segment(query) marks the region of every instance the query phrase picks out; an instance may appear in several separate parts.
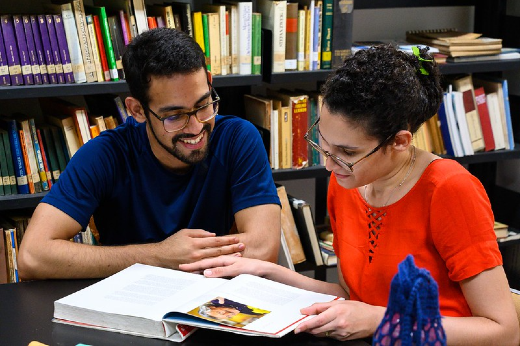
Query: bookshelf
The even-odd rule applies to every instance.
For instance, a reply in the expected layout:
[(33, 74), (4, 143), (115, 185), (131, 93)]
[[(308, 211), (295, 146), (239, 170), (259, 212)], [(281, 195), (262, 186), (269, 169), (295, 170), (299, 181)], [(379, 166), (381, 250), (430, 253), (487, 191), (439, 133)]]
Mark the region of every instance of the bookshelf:
[[(262, 75), (231, 75), (214, 77), (214, 85), (219, 91), (225, 102), (236, 102), (236, 106), (223, 104), (223, 114), (240, 114), (243, 110), (243, 105), (231, 99), (230, 95), (237, 95), (237, 92), (251, 92), (251, 87), (268, 85), (277, 86), (288, 86), (299, 83), (320, 83), (326, 79), (332, 70), (325, 70), (298, 72), (271, 73), (270, 52), (266, 50), (272, 46), (271, 42), (264, 42)], [(496, 33), (500, 17), (504, 15), (505, 0), (496, 1), (462, 0), (455, 3), (448, 0), (355, 0), (355, 10), (387, 8), (445, 6), (475, 6), (475, 28), (490, 36), (501, 36)], [(0, 87), (0, 105), (6, 100), (28, 100), (37, 98), (58, 96), (62, 97), (116, 93), (128, 93), (128, 88), (125, 81), (111, 82), (50, 85), (18, 86)], [(453, 158), (461, 163), (468, 165), (469, 169), (483, 181), (491, 197), (494, 207), (497, 199), (494, 182), (497, 161), (520, 159), (520, 146), (517, 144), (514, 150), (479, 153), (471, 156)], [(324, 167), (314, 166), (298, 170), (290, 169), (272, 171), (275, 181), (314, 179), (316, 192), (315, 204), (320, 206), (315, 213), (316, 222), (321, 224), (325, 217), (326, 196), (329, 173)], [(445, 64), (440, 66), (441, 72), (446, 75), (464, 73), (500, 73), (507, 70), (520, 70), (520, 59), (516, 60)], [(46, 193), (23, 195), (0, 196), (0, 211), (5, 211), (35, 207)], [(34, 12), (43, 12), (41, 4), (50, 3), (50, 0), (22, 0), (22, 5), (4, 2), (0, 7), (0, 13), (13, 13), (23, 11), (23, 4), (39, 3)], [(190, 0), (194, 10), (199, 10), (203, 3), (212, 2), (211, 0)], [(311, 264), (298, 266), (298, 270), (314, 269)], [(159, 3), (159, 1), (146, 0), (146, 4)], [(91, 4), (92, 0), (85, 0), (85, 4)], [(224, 95), (228, 96), (229, 101), (225, 101)], [(20, 104), (20, 111), (25, 105)], [(489, 14), (484, 18), (483, 12)], [(503, 214), (497, 211), (497, 216)]]

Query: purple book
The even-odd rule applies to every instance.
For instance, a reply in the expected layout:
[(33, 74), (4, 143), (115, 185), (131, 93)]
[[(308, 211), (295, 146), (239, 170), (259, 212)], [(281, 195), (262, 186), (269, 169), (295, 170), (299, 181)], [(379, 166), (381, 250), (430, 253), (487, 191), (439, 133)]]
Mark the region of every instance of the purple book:
[(22, 74), (26, 85), (30, 85), (34, 84), (34, 78), (33, 74), (31, 61), (29, 56), (27, 44), (21, 15), (13, 15), (13, 20), (15, 33), (20, 59), (20, 63), (22, 70)]
[(28, 52), (35, 84), (43, 84), (41, 71), (36, 49), (35, 42), (32, 31), (30, 19), (28, 15), (23, 15), (22, 20), (27, 44), (27, 48)]
[[(58, 84), (58, 80), (56, 74), (56, 69), (49, 36), (45, 15), (39, 15), (35, 18), (36, 22), (33, 26), (33, 33), (34, 37), (38, 36), (41, 40), (41, 43), (43, 47), (43, 56), (50, 84)], [(32, 15), (31, 18), (32, 21)]]
[(22, 72), (20, 64), (20, 59), (16, 42), (12, 18), (10, 15), (2, 15), (0, 18), (6, 52), (7, 61), (9, 66), (9, 70), (11, 81), (13, 85), (23, 85), (24, 81), (22, 76)]
[(61, 61), (61, 57), (60, 50), (58, 44), (54, 22), (53, 15), (45, 15), (48, 33), (52, 52), (57, 79), (59, 84), (64, 84), (66, 83), (63, 70), (63, 66)]
[(4, 42), (2, 31), (0, 25), (0, 85), (11, 85), (11, 82), (9, 74), (9, 68), (8, 64), (7, 59)]
[(60, 54), (61, 59), (63, 67), (63, 71), (65, 78), (66, 83), (74, 83), (74, 78), (71, 60), (69, 53), (68, 45), (62, 18), (60, 14), (54, 14), (53, 16), (56, 33)]
[(48, 84), (50, 83), (45, 55), (41, 36), (38, 24), (38, 19), (36, 15), (30, 15), (30, 30), (31, 30), (35, 45), (36, 55), (37, 57), (43, 84)]

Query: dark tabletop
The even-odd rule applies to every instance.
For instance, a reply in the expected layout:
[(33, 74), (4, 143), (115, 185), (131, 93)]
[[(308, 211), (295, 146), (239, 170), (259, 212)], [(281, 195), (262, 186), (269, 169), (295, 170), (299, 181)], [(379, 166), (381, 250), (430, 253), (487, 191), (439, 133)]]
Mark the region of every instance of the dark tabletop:
[(344, 343), (334, 340), (314, 337), (305, 333), (297, 335), (291, 333), (280, 339), (261, 337), (245, 336), (232, 333), (199, 329), (181, 344), (162, 340), (134, 336), (55, 323), (51, 321), (53, 314), (53, 302), (58, 299), (96, 282), (98, 280), (46, 280), (0, 285), (0, 345), (16, 346), (21, 345), (27, 345), (32, 341), (37, 341), (49, 345), (59, 345), (74, 346), (81, 343), (94, 346), (103, 345), (145, 345), (149, 346), (168, 345), (243, 345), (251, 346), (256, 345), (313, 345), (317, 346), (326, 345), (365, 346), (369, 344), (362, 341), (355, 341)]

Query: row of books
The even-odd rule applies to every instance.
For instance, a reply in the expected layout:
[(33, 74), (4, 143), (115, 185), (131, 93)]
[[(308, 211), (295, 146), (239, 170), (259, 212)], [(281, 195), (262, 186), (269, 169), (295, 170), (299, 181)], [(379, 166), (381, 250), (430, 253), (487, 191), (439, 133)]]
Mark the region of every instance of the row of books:
[[(314, 165), (324, 164), (318, 152), (309, 149), (309, 145), (304, 138), (306, 131), (319, 116), (319, 112), (321, 108), (322, 97), (319, 92), (313, 91), (274, 90), (268, 89), (265, 95), (244, 95), (245, 118), (255, 124), (264, 138), (264, 143), (268, 151), (272, 169), (302, 168)], [(319, 139), (317, 129), (310, 134), (312, 140), (318, 143)]]
[(3, 127), (0, 131), (0, 175), (1, 179), (0, 194), (4, 195), (37, 193), (49, 190), (58, 179), (70, 159), (81, 146), (104, 130), (115, 128), (121, 120), (111, 115), (104, 116), (97, 112), (88, 115), (86, 107), (81, 107), (57, 98), (41, 98), (39, 103), (45, 116), (46, 123), (36, 123), (34, 118), (23, 114), (16, 114), (12, 116), (1, 116), (0, 121)]
[(481, 151), (489, 151), (505, 149), (512, 150), (515, 146), (510, 109), (507, 80), (483, 76), (474, 79), (470, 74), (449, 80), (450, 84), (444, 95), (442, 104), (437, 115), (427, 122), (419, 129), (414, 137), (415, 145), (422, 149), (440, 154), (446, 154), (457, 157), (471, 155)]
[[(31, 216), (27, 214), (8, 214), (0, 216), (0, 284), (7, 283), (13, 283), (20, 282), (17, 263), (18, 248), (22, 241), (26, 229), (30, 221)], [(71, 239), (71, 241), (88, 244), (97, 244), (97, 240), (88, 225), (86, 229), (81, 231)]]
[(339, 66), (350, 53), (352, 43), (351, 38), (352, 29), (353, 1), (342, 2), (329, 0), (301, 0), (294, 2), (271, 0), (257, 0), (258, 11), (263, 15), (262, 27), (272, 33), (272, 72), (297, 71), (327, 69)]

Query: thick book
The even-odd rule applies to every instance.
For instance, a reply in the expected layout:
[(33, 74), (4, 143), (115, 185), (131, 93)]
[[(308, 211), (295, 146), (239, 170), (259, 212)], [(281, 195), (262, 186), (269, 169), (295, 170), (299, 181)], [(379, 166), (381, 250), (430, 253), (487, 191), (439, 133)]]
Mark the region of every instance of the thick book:
[[(37, 15), (36, 20), (38, 29), (33, 27), (34, 35), (38, 31), (40, 35), (42, 43), (44, 57), (50, 84), (56, 84), (60, 83), (57, 73), (57, 69), (56, 64), (53, 47), (51, 41), (50, 34), (47, 25), (47, 19), (45, 15)], [(60, 61), (61, 77), (63, 79), (62, 67)], [(56, 43), (56, 50), (57, 48), (57, 40)], [(59, 60), (59, 54), (58, 56), (58, 62)]]
[(345, 58), (351, 54), (352, 42), (353, 20), (354, 22), (353, 14), (354, 4), (354, 0), (347, 0), (343, 1), (335, 0), (333, 8), (333, 18), (332, 41), (332, 67), (336, 68), (342, 65)]
[[(64, 83), (75, 83), (74, 72), (69, 50), (64, 25), (60, 14), (56, 14), (48, 16), (52, 17), (57, 46), (58, 46), (58, 51), (63, 71)], [(50, 28), (48, 25), (50, 33)]]
[[(85, 16), (85, 19), (87, 27), (88, 35), (90, 43), (92, 50), (92, 57), (95, 68), (97, 81), (101, 82), (105, 81), (105, 76), (104, 71), (101, 60), (99, 46), (97, 42), (97, 38), (93, 16), (89, 14)], [(106, 68), (108, 74), (108, 64)], [(110, 80), (110, 77), (107, 78)]]
[(450, 93), (452, 98), (453, 106), (453, 110), (459, 133), (461, 140), (462, 147), (465, 155), (473, 155), (474, 153), (470, 134), (468, 125), (465, 114), (464, 102), (462, 93), (458, 91), (451, 91)]
[[(172, 2), (167, 4), (172, 6), (173, 12), (179, 16), (181, 30), (185, 32), (193, 38), (193, 31), (192, 14), (191, 5), (188, 1), (187, 3), (181, 2)], [(177, 24), (176, 27), (177, 29)]]
[[(61, 5), (62, 22), (70, 58), (75, 83), (83, 83), (87, 81), (84, 62), (80, 44), (76, 22), (71, 3), (68, 3)], [(60, 44), (59, 38), (60, 40), (58, 25), (59, 22), (54, 19), (57, 26), (58, 42)]]
[(46, 160), (44, 156), (44, 152), (43, 143), (38, 135), (35, 123), (34, 118), (29, 118), (28, 123), (30, 132), (30, 136), (32, 143), (34, 147), (34, 155), (36, 160), (37, 170), (39, 174), (42, 188), (43, 191), (49, 190), (52, 185), (52, 178), (50, 185), (48, 181), (50, 177), (50, 170), (49, 173), (49, 178), (47, 175), (48, 170)]
[(282, 209), (281, 212), (281, 225), (283, 233), (289, 248), (293, 264), (297, 264), (305, 261), (306, 259), (305, 253), (301, 242), (292, 212), (287, 193), (284, 186), (278, 186), (277, 189), (278, 196), (280, 199)]
[(104, 46), (111, 79), (115, 81), (119, 80), (118, 69), (116, 63), (116, 59), (113, 46), (112, 41), (110, 34), (110, 28), (108, 23), (108, 19), (104, 6), (85, 6), (86, 11), (98, 17), (100, 30)]
[(0, 24), (0, 86), (5, 85), (11, 85), (11, 79), (9, 75), (9, 68), (8, 59), (6, 53), (3, 35), (2, 30)]
[(22, 68), (20, 62), (20, 58), (18, 50), (12, 16), (8, 15), (1, 15), (0, 17), (1, 27), (7, 59), (10, 78), (12, 85), (24, 85), (24, 80), (22, 74)]
[(316, 265), (319, 266), (324, 264), (320, 249), (318, 236), (316, 230), (310, 204), (300, 199), (290, 196), (289, 195), (289, 200), (296, 225), (301, 241), (307, 259), (313, 258)]
[(116, 62), (116, 66), (119, 79), (124, 79), (124, 73), (122, 61), (122, 58), (126, 49), (122, 35), (122, 29), (120, 23), (119, 18), (115, 16), (108, 16), (107, 20), (109, 27), (110, 36), (112, 41), (112, 46), (114, 51), (114, 55)]
[(99, 16), (95, 15), (92, 15), (92, 18), (94, 26), (96, 41), (98, 45), (101, 64), (105, 81), (111, 81), (111, 76), (110, 69), (108, 65), (108, 60), (103, 38)]
[[(229, 53), (229, 48), (228, 21), (226, 18), (226, 8), (224, 4), (205, 4), (202, 9), (209, 12), (218, 14), (218, 30), (217, 32), (219, 37), (218, 40), (219, 46), (214, 48), (218, 48), (218, 51), (220, 63), (220, 75), (227, 75), (231, 73), (230, 69), (231, 61)], [(210, 45), (213, 45), (212, 38), (213, 38), (212, 34), (213, 26), (216, 25), (209, 22), (210, 28)]]
[(47, 64), (43, 42), (39, 27), (38, 19), (36, 15), (30, 15), (29, 18), (30, 24), (30, 28), (34, 42), (37, 60), (39, 65), (40, 75), (41, 73), (42, 84), (50, 84), (50, 81), (48, 71)]
[(11, 149), (12, 159), (15, 169), (15, 173), (17, 186), (17, 190), (19, 194), (29, 194), (28, 177), (27, 177), (25, 164), (18, 130), (16, 120), (12, 118), (6, 117), (1, 117), (0, 122), (2, 123), (2, 127), (7, 131), (9, 137), (9, 141)]
[(204, 13), (203, 15), (202, 13), (202, 21), (203, 31), (204, 43), (205, 47), (203, 51), (204, 51), (206, 62), (206, 66), (208, 71), (212, 72), (211, 64), (210, 51), (210, 38), (208, 20), (208, 14)]
[(220, 49), (220, 28), (219, 17), (218, 13), (207, 13), (207, 17), (209, 38), (210, 63), (211, 67), (211, 73), (214, 75), (221, 75), (222, 73), (221, 58)]
[(11, 146), (9, 139), (9, 135), (6, 130), (0, 128), (0, 136), (2, 141), (3, 141), (6, 159), (10, 182), (9, 183), (11, 187), (11, 194), (17, 194), (17, 184), (14, 165), (13, 160), (13, 156)]
[(331, 47), (332, 39), (333, 11), (333, 0), (323, 0), (322, 16), (321, 37), (321, 62), (320, 69), (330, 69), (332, 65), (332, 56)]
[(495, 149), (495, 145), (494, 140), (489, 113), (485, 92), (483, 87), (479, 87), (474, 89), (476, 103), (480, 120), (485, 146), (485, 151), (491, 151)]
[(238, 6), (230, 4), (226, 4), (226, 11), (228, 12), (229, 28), (229, 35), (230, 57), (230, 70), (232, 74), (239, 74), (238, 55)]
[(20, 57), (20, 62), (22, 73), (23, 78), (26, 85), (30, 85), (34, 84), (34, 79), (31, 60), (29, 54), (22, 17), (21, 15), (13, 15), (13, 22), (15, 34), (16, 41), (18, 46), (18, 50)]
[(40, 147), (42, 159), (45, 171), (45, 177), (47, 180), (47, 184), (48, 182), (49, 189), (53, 186), (54, 182), (53, 178), (52, 169), (50, 165), (50, 161), (48, 158), (48, 149), (47, 149), (41, 132), (40, 129), (36, 129), (36, 135), (40, 144)]
[[(54, 183), (58, 181), (61, 173), (61, 169), (59, 164), (57, 151), (52, 132), (50, 125), (39, 125), (37, 130), (41, 135), (45, 148), (46, 155), (50, 172)], [(63, 165), (65, 168), (65, 161)]]
[(31, 182), (34, 186), (34, 192), (38, 193), (43, 191), (43, 189), (38, 162), (36, 156), (36, 151), (32, 137), (29, 123), (29, 119), (27, 117), (23, 118), (20, 116), (17, 117), (19, 125), (20, 137), (22, 148), (24, 152), (24, 158), (26, 161), (26, 168), (28, 172), (29, 184), (31, 188)]
[(305, 70), (305, 45), (306, 23), (306, 11), (302, 9), (298, 9), (298, 16), (297, 39), (297, 71), (301, 71)]
[(230, 1), (225, 1), (230, 4), (237, 6), (237, 23), (238, 31), (237, 35), (238, 49), (238, 67), (240, 75), (250, 75), (252, 66), (251, 62), (252, 54), (252, 7), (252, 2), (248, 1), (244, 2)]
[(252, 12), (252, 19), (252, 74), (257, 74), (257, 75), (261, 74), (262, 60), (262, 31), (261, 27), (262, 19), (262, 14), (257, 12)]
[(270, 132), (270, 146), (271, 150), (268, 153), (272, 168), (276, 169), (275, 164), (275, 160), (273, 151), (275, 146), (272, 140), (274, 139), (274, 135), (272, 132), (271, 116), (273, 111), (273, 105), (272, 100), (264, 97), (245, 94), (244, 97), (244, 102), (245, 118), (252, 123), (265, 129)]
[(247, 335), (280, 338), (295, 329), (300, 323), (314, 317), (300, 314), (300, 309), (318, 302), (326, 302), (342, 299), (334, 296), (307, 291), (248, 274), (242, 274), (230, 280), (217, 278), (206, 278), (200, 275), (174, 270), (140, 264), (135, 264), (93, 285), (55, 301), (53, 318), (54, 322), (179, 342), (184, 340), (198, 328), (205, 328)]
[(98, 77), (95, 64), (93, 50), (89, 36), (89, 33), (86, 20), (85, 8), (84, 7), (83, 0), (74, 0), (71, 4), (73, 10), (75, 22), (77, 30), (77, 36), (79, 40), (79, 44), (83, 60), (84, 68), (85, 73), (87, 82), (94, 82), (98, 81)]
[(312, 58), (311, 65), (312, 65), (311, 69), (316, 70), (320, 69), (321, 47), (321, 36), (322, 14), (322, 1), (320, 0), (315, 1), (314, 14), (313, 27)]
[(23, 15), (22, 20), (24, 31), (27, 47), (27, 51), (29, 58), (32, 72), (34, 80), (34, 84), (43, 84), (42, 74), (40, 68), (40, 64), (38, 58), (38, 54), (36, 49), (36, 45), (32, 30), (30, 17), (27, 15)]
[(271, 54), (272, 64), (272, 73), (278, 73), (286, 71), (286, 46), (287, 10), (287, 1), (283, 0), (260, 0), (256, 2), (257, 6), (257, 11), (261, 13), (263, 18), (262, 23), (262, 28), (272, 32), (272, 50)]

